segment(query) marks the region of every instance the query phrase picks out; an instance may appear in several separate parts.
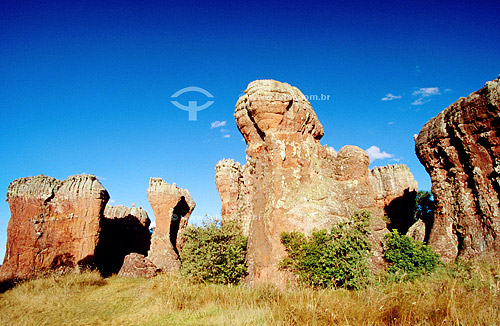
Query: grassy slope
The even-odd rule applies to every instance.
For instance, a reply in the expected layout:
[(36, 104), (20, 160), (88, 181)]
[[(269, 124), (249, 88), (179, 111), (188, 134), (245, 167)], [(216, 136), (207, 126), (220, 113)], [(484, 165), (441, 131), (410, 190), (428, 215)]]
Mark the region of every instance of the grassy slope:
[(281, 292), (270, 286), (251, 289), (240, 286), (232, 286), (192, 284), (175, 274), (164, 274), (151, 279), (122, 279), (115, 277), (103, 279), (96, 273), (86, 273), (79, 275), (56, 276), (25, 282), (0, 295), (0, 325), (316, 325), (472, 325), (500, 325), (500, 265), (483, 264), (479, 267), (461, 266), (442, 269), (435, 274), (410, 283), (400, 283), (374, 282), (372, 286), (359, 291), (302, 289)]

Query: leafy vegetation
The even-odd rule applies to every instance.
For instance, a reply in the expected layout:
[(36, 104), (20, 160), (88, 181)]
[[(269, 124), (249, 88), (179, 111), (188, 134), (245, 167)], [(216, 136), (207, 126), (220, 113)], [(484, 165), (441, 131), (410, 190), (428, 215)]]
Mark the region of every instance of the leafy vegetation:
[(182, 268), (182, 273), (197, 282), (208, 282), (220, 284), (238, 284), (242, 277), (246, 275), (246, 268), (245, 259), (247, 244), (247, 237), (243, 236), (240, 222), (229, 220), (223, 222), (219, 219), (209, 219), (204, 221), (202, 226), (188, 226), (183, 235), (186, 241), (181, 252)]
[(439, 264), (439, 255), (433, 252), (431, 248), (423, 243), (418, 241), (416, 241), (405, 235), (401, 235), (397, 230), (394, 230), (390, 233), (386, 234), (384, 246), (384, 255), (389, 264), (388, 273), (395, 275), (397, 279), (412, 279), (423, 274), (433, 272)]
[(353, 213), (351, 220), (339, 224), (333, 227), (330, 233), (325, 230), (315, 231), (310, 238), (306, 238), (304, 234), (299, 232), (285, 232), (281, 233), (281, 239), (288, 255), (281, 263), (281, 267), (295, 273), (298, 277), (300, 283), (310, 285), (316, 288), (338, 287), (355, 288), (360, 288), (368, 276), (367, 258), (369, 255), (370, 243), (368, 239), (370, 213), (366, 211)]
[(422, 219), (426, 223), (432, 222), (433, 218), (434, 210), (434, 205), (433, 196), (431, 192), (427, 191), (418, 191), (416, 197), (415, 201), (414, 216), (415, 220)]

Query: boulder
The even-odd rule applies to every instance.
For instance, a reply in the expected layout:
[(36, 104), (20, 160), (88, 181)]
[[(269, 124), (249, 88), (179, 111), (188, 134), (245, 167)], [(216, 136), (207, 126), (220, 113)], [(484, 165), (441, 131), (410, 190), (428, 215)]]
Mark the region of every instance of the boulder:
[(430, 175), (432, 182), (432, 191), (435, 201), (435, 215), (428, 242), (441, 256), (447, 262), (457, 257), (470, 258), (485, 253), (500, 255), (500, 87), (500, 79), (487, 82), (483, 88), (465, 98), (461, 98), (425, 124), (415, 140), (416, 154)]
[[(246, 281), (251, 285), (258, 283), (270, 282), (282, 287), (295, 280), (292, 275), (279, 269), (279, 264), (286, 252), (280, 241), (280, 234), (284, 231), (300, 231), (309, 234), (315, 229), (330, 229), (333, 225), (350, 218), (355, 211), (365, 209), (372, 212), (371, 239), (373, 243), (372, 268), (384, 267), (381, 242), (384, 234), (388, 231), (383, 219), (385, 200), (389, 193), (396, 198), (398, 192), (404, 188), (403, 183), (413, 190), (413, 183), (399, 180), (394, 186), (385, 188), (384, 181), (390, 178), (375, 179), (369, 168), (370, 161), (366, 152), (356, 146), (345, 146), (337, 153), (331, 148), (321, 145), (319, 141), (323, 135), (323, 128), (310, 104), (300, 90), (288, 84), (270, 80), (259, 80), (249, 83), (244, 95), (239, 98), (234, 115), (239, 129), (247, 144), (247, 163), (242, 166), (232, 160), (223, 160), (217, 164), (215, 179), (222, 203), (222, 218), (239, 218), (249, 237), (247, 259), (249, 276)], [(373, 188), (373, 182), (382, 185), (379, 194)]]
[(189, 191), (185, 189), (178, 188), (175, 183), (171, 185), (167, 183), (161, 178), (151, 178), (147, 192), (148, 199), (154, 211), (156, 226), (151, 239), (151, 248), (148, 254), (148, 258), (160, 269), (166, 271), (172, 271), (180, 269), (180, 262), (179, 253), (183, 244), (182, 232), (186, 226), (190, 215), (195, 207), (195, 203), (191, 197)]
[(147, 258), (143, 255), (136, 253), (131, 253), (124, 257), (123, 265), (119, 271), (118, 276), (121, 277), (131, 277), (135, 278), (140, 277), (149, 278), (153, 277), (157, 274), (158, 268)]
[(100, 220), (109, 197), (107, 192), (94, 175), (80, 175), (70, 176), (67, 180), (61, 181), (44, 175), (15, 179), (8, 187), (7, 199), (11, 212), (11, 216), (7, 230), (7, 248), (3, 264), (0, 270), (0, 278), (4, 279), (13, 278), (24, 278), (41, 274), (47, 271), (63, 268), (68, 269), (77, 269), (83, 265), (93, 265), (95, 261), (95, 252), (99, 238)]
[(413, 239), (418, 241), (423, 242), (425, 241), (426, 233), (426, 226), (425, 222), (421, 219), (418, 219), (408, 230), (406, 234), (408, 236)]

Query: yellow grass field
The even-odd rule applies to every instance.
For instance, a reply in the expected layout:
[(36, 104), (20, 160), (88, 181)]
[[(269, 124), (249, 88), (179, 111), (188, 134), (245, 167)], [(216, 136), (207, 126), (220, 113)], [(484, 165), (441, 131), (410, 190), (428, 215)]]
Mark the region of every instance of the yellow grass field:
[(365, 289), (352, 291), (340, 289), (316, 290), (305, 288), (281, 291), (271, 286), (263, 286), (253, 289), (242, 286), (230, 286), (207, 284), (194, 284), (177, 274), (161, 274), (152, 279), (123, 279), (115, 276), (105, 279), (95, 272), (42, 278), (24, 282), (0, 294), (0, 325), (211, 325), (500, 325), (500, 266), (496, 263), (482, 263), (474, 265), (457, 265), (441, 268), (435, 273), (412, 282), (402, 283), (387, 282), (381, 276)]

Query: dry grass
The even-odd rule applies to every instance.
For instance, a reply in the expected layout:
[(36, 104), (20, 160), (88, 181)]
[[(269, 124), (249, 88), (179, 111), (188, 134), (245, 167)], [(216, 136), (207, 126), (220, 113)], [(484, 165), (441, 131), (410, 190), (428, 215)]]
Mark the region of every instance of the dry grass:
[(271, 286), (262, 286), (255, 289), (249, 289), (242, 286), (229, 286), (193, 284), (176, 274), (164, 274), (151, 279), (122, 279), (115, 277), (104, 279), (98, 274), (90, 272), (79, 275), (55, 276), (24, 282), (0, 295), (0, 325), (318, 325), (500, 325), (500, 265), (480, 261), (477, 265), (460, 265), (441, 269), (433, 275), (408, 283), (392, 283), (379, 279), (366, 289), (356, 291), (300, 289), (282, 292)]

